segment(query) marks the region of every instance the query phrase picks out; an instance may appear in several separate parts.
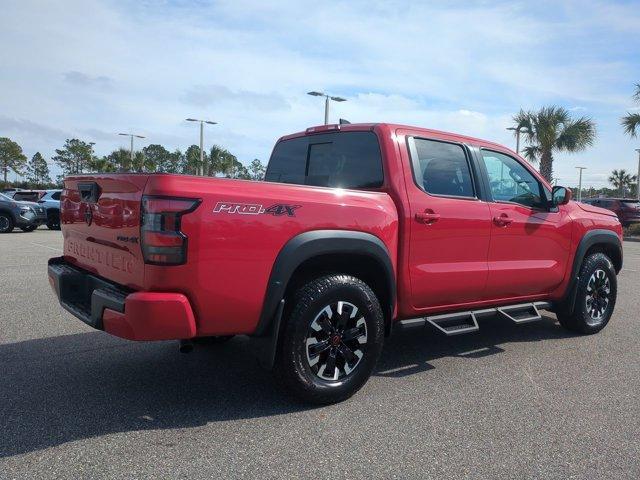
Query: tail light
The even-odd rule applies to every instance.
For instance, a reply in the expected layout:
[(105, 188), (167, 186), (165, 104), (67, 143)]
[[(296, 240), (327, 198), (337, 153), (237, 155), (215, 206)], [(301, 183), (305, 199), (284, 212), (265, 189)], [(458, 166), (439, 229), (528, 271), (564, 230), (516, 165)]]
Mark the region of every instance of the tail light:
[(142, 201), (141, 245), (145, 263), (159, 265), (180, 265), (186, 263), (188, 238), (181, 230), (181, 220), (182, 216), (195, 210), (200, 203), (198, 199), (179, 198), (155, 196), (143, 196)]

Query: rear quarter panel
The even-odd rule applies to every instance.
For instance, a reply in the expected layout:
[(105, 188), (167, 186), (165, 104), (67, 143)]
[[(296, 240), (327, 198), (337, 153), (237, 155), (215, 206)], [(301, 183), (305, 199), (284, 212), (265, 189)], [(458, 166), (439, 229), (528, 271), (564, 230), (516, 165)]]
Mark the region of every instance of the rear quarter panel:
[[(147, 195), (176, 195), (201, 199), (202, 203), (194, 212), (182, 218), (182, 230), (188, 237), (188, 260), (186, 265), (171, 267), (146, 266), (144, 283), (147, 290), (180, 292), (186, 294), (191, 301), (196, 314), (199, 335), (248, 334), (254, 331), (260, 315), (269, 278), (276, 257), (288, 240), (303, 232), (325, 229), (351, 230), (371, 233), (384, 242), (396, 270), (398, 217), (393, 201), (386, 193), (323, 188), (272, 183), (182, 176), (157, 175), (150, 178), (145, 191)], [(244, 208), (244, 213), (227, 209), (216, 211), (216, 205), (221, 202), (227, 204), (260, 205), (264, 210), (274, 205), (286, 205), (293, 208), (293, 216), (288, 215), (284, 208), (279, 215), (264, 213), (247, 213), (256, 209)]]

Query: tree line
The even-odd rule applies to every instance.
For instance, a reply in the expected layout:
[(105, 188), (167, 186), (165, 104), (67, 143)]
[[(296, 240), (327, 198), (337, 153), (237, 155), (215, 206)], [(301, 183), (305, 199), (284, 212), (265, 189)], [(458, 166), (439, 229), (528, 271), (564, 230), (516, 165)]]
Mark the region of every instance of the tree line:
[[(20, 145), (8, 138), (2, 137), (0, 141), (0, 168), (2, 168), (4, 185), (8, 185), (8, 174), (11, 170), (18, 175), (26, 176), (26, 183), (33, 188), (51, 188), (61, 184), (62, 179), (68, 175), (88, 173), (131, 172), (157, 172), (162, 173), (197, 174), (200, 166), (200, 147), (193, 144), (183, 152), (179, 149), (170, 151), (160, 144), (152, 144), (132, 153), (129, 149), (120, 148), (102, 157), (94, 155), (93, 144), (75, 138), (66, 140), (62, 147), (55, 150), (55, 154), (51, 159), (63, 172), (53, 182), (48, 161), (37, 151), (29, 161), (25, 156)], [(247, 168), (236, 157), (225, 148), (216, 145), (203, 152), (203, 175), (255, 180), (263, 180), (266, 168), (259, 159), (254, 159)]]
[[(549, 182), (553, 182), (553, 162), (555, 152), (576, 152), (584, 150), (594, 144), (596, 137), (596, 125), (590, 117), (573, 118), (567, 109), (557, 106), (548, 106), (536, 111), (521, 111), (513, 117), (514, 124), (512, 128), (518, 136), (523, 135), (525, 145), (521, 153), (530, 163), (539, 164), (539, 171)], [(184, 152), (178, 149), (172, 152), (158, 144), (149, 145), (134, 153), (122, 148), (102, 157), (94, 156), (92, 144), (76, 139), (67, 139), (63, 147), (51, 158), (64, 172), (58, 179), (58, 184), (65, 175), (93, 172), (113, 172), (122, 171), (197, 174), (200, 161), (200, 148), (193, 144)], [(3, 179), (6, 186), (9, 170), (21, 175), (26, 174), (28, 181), (38, 185), (52, 184), (47, 162), (38, 151), (28, 162), (19, 145), (4, 136), (0, 141), (0, 167), (3, 171)], [(246, 179), (262, 180), (265, 172), (265, 166), (255, 158), (247, 168), (226, 149), (214, 145), (210, 150), (204, 152), (204, 175)], [(615, 169), (608, 180), (624, 197), (625, 191), (637, 188), (638, 177), (623, 170)], [(621, 120), (624, 132), (634, 139), (640, 131), (640, 114), (628, 112)], [(640, 104), (640, 84), (636, 84), (632, 98)]]

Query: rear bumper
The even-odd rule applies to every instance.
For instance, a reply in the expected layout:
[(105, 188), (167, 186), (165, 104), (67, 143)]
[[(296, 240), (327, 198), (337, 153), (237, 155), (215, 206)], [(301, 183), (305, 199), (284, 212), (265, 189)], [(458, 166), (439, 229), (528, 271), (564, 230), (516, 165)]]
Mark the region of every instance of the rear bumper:
[(191, 338), (196, 336), (196, 326), (192, 308), (186, 296), (180, 293), (150, 292), (135, 292), (119, 285), (114, 284), (66, 262), (63, 256), (49, 259), (48, 274), (50, 283), (63, 308), (91, 327), (128, 340), (166, 340)]

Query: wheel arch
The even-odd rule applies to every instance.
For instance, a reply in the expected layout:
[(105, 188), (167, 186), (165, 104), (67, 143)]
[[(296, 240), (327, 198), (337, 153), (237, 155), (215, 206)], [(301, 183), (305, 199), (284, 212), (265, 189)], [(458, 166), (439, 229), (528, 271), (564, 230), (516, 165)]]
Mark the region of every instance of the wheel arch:
[(565, 296), (564, 305), (564, 309), (568, 315), (574, 311), (580, 269), (585, 258), (594, 253), (604, 253), (611, 259), (616, 273), (619, 273), (623, 265), (623, 253), (621, 241), (617, 234), (610, 230), (596, 229), (587, 232), (580, 241), (572, 264), (571, 277)]
[(261, 315), (254, 336), (267, 335), (278, 329), (280, 322), (278, 316), (282, 314), (283, 300), (296, 288), (307, 280), (325, 272), (349, 274), (356, 276), (369, 285), (378, 297), (385, 315), (385, 324), (389, 332), (396, 299), (396, 286), (395, 275), (389, 252), (385, 245), (378, 237), (365, 232), (337, 230), (316, 230), (299, 234), (288, 241), (280, 251), (274, 263), (267, 287)]

